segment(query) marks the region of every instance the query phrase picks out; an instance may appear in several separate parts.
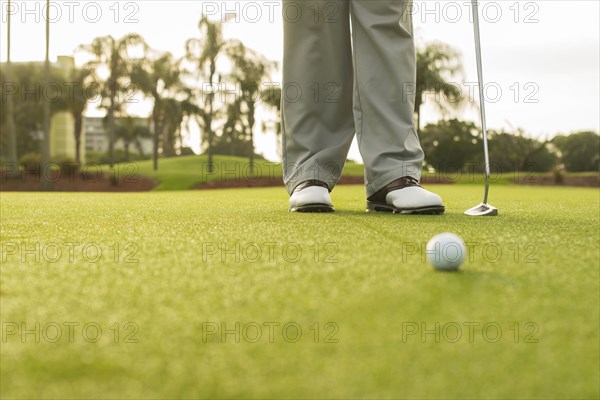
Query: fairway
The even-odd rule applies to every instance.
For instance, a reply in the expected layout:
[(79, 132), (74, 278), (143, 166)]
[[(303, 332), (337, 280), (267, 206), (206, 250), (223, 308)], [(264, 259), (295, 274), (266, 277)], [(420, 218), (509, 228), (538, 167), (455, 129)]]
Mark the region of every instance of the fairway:
[[(499, 186), (492, 188), (493, 203), (501, 212), (497, 218), (468, 218), (462, 212), (482, 199), (482, 187), (470, 185), (429, 186), (443, 197), (448, 211), (443, 216), (405, 216), (365, 213), (364, 189), (360, 186), (339, 186), (332, 194), (337, 213), (310, 215), (288, 213), (286, 192), (281, 188), (173, 192), (165, 191), (134, 194), (3, 193), (1, 222), (2, 268), (0, 292), (2, 323), (1, 364), (1, 397), (6, 398), (106, 398), (287, 398), (388, 398), (457, 399), (544, 398), (599, 398), (600, 202), (598, 189)], [(435, 235), (449, 230), (467, 242), (469, 258), (459, 273), (436, 273), (424, 260), (426, 242)]]

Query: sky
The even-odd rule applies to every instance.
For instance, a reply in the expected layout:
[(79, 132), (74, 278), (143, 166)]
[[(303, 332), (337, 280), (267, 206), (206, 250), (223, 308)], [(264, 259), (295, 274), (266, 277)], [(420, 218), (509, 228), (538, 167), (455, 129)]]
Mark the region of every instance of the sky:
[[(482, 42), (486, 88), (488, 126), (493, 129), (522, 129), (532, 137), (545, 138), (582, 129), (599, 130), (600, 116), (599, 58), (600, 44), (600, 2), (571, 0), (517, 1), (480, 1)], [(282, 8), (280, 0), (169, 1), (159, 0), (129, 1), (53, 1), (51, 8), (51, 60), (60, 55), (72, 55), (79, 45), (89, 43), (96, 37), (110, 34), (117, 38), (132, 32), (141, 34), (152, 48), (173, 53), (177, 57), (183, 56), (185, 40), (198, 36), (198, 22), (203, 12), (219, 19), (231, 11), (237, 11), (239, 19), (228, 22), (225, 33), (228, 38), (236, 38), (275, 61), (281, 62), (283, 49)], [(466, 0), (450, 1), (417, 1), (413, 2), (413, 17), (418, 47), (439, 40), (460, 51), (465, 79), (458, 83), (468, 99), (477, 77), (470, 3)], [(46, 13), (44, 1), (12, 1), (12, 61), (43, 60), (45, 52), (44, 20)], [(271, 159), (276, 159), (278, 151), (271, 136), (257, 133), (257, 149)], [(1, 17), (0, 60), (6, 61), (6, 25), (7, 1), (0, 0)], [(433, 105), (435, 99), (430, 97), (423, 111), (423, 123), (434, 122), (441, 117)], [(458, 113), (461, 118), (479, 122), (476, 107), (466, 107)], [(350, 158), (359, 159), (358, 150), (353, 146)], [(195, 144), (198, 132), (193, 132), (192, 139)]]

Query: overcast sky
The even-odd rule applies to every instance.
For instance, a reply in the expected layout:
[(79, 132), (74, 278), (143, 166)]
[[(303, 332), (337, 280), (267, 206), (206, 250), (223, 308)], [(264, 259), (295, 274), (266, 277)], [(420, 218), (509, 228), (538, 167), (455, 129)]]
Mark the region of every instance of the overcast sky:
[[(481, 1), (483, 48), (485, 79), (488, 84), (488, 125), (492, 128), (523, 128), (531, 136), (544, 137), (580, 129), (599, 130), (599, 21), (600, 9), (598, 1), (509, 1)], [(238, 10), (242, 16), (239, 21), (230, 21), (226, 31), (228, 37), (243, 39), (248, 46), (261, 52), (271, 59), (281, 62), (282, 50), (282, 9), (280, 1), (161, 1), (157, 0), (135, 1), (52, 1), (52, 26), (51, 59), (59, 55), (71, 55), (80, 44), (89, 43), (96, 37), (110, 34), (116, 37), (132, 32), (140, 33), (153, 48), (172, 52), (176, 56), (183, 56), (185, 39), (198, 35), (197, 23), (203, 11), (208, 9), (206, 3), (212, 3), (217, 17), (229, 10)], [(460, 50), (465, 70), (465, 82), (476, 82), (476, 69), (469, 3), (465, 0), (452, 1), (414, 1), (414, 20), (419, 45), (434, 41), (442, 41)], [(14, 1), (12, 60), (17, 61), (44, 60), (44, 1)], [(7, 1), (0, 1), (2, 11), (1, 60), (6, 61), (6, 17)], [(262, 152), (271, 156), (276, 151), (268, 138), (258, 137)], [(428, 107), (424, 112), (424, 122), (434, 121), (440, 116)], [(462, 118), (478, 121), (475, 108), (462, 111)], [(462, 85), (465, 96), (469, 95), (469, 85)]]

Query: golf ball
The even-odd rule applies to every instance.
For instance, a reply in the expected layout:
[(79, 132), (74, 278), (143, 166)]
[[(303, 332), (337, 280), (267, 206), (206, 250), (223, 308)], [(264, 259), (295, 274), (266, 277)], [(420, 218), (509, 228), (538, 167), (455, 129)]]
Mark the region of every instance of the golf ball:
[(454, 271), (459, 269), (465, 258), (466, 252), (465, 244), (461, 238), (451, 233), (443, 233), (435, 236), (429, 241), (426, 247), (426, 252), (428, 260), (435, 269), (442, 271)]

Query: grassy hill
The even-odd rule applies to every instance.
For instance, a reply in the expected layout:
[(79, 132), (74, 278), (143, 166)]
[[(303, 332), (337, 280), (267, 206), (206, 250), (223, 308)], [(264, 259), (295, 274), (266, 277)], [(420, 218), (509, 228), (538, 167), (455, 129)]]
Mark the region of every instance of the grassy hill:
[[(261, 159), (256, 160), (254, 172), (250, 172), (248, 159), (243, 157), (223, 156), (214, 156), (214, 172), (208, 173), (208, 159), (206, 155), (195, 155), (160, 159), (158, 172), (153, 170), (152, 160), (138, 161), (117, 165), (120, 176), (147, 176), (160, 183), (154, 190), (187, 190), (206, 183), (224, 181), (252, 182), (258, 180), (267, 181), (273, 184), (282, 184), (282, 164)], [(522, 171), (509, 171), (501, 173), (492, 171), (492, 185), (503, 185), (519, 183), (528, 184), (539, 184), (543, 181), (550, 185), (554, 180), (553, 173), (537, 173)], [(479, 185), (483, 183), (483, 174), (478, 171), (465, 172), (431, 173), (424, 172), (423, 176), (427, 182), (473, 184)], [(363, 165), (348, 161), (344, 167), (343, 176), (361, 178), (365, 174)], [(586, 173), (570, 173), (564, 174), (563, 178), (583, 178), (598, 181), (599, 172), (588, 172)], [(105, 170), (109, 168), (104, 166)]]
[[(150, 177), (159, 183), (155, 190), (187, 190), (202, 184), (210, 182), (229, 180), (255, 180), (259, 179), (268, 180), (282, 184), (282, 164), (260, 159), (254, 162), (254, 171), (250, 173), (249, 162), (247, 158), (219, 155), (214, 157), (214, 173), (208, 172), (208, 159), (206, 155), (199, 156), (187, 156), (159, 159), (159, 170), (154, 172), (152, 160), (140, 161), (117, 165), (118, 170), (121, 175), (133, 174)], [(349, 161), (344, 168), (344, 176), (363, 176), (363, 166)]]

